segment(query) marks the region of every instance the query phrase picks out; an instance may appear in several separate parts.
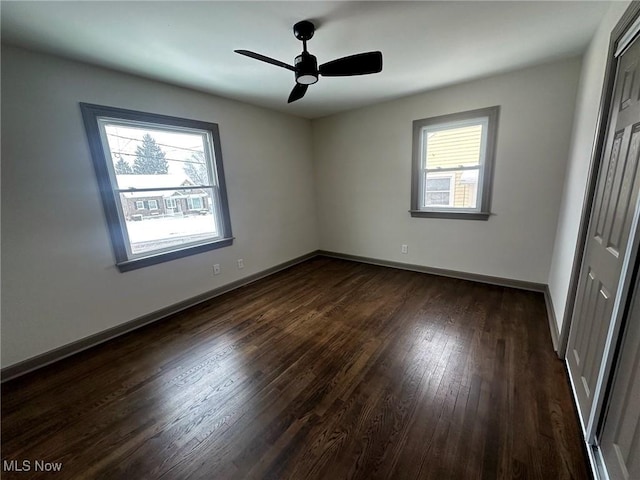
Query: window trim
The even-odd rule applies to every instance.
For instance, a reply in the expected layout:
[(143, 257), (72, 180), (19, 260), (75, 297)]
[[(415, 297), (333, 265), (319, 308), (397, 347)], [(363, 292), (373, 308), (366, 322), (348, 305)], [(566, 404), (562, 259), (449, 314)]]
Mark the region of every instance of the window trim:
[[(491, 201), (493, 182), (493, 176), (500, 106), (493, 106), (484, 108), (416, 120), (413, 121), (412, 179), (411, 188), (411, 207), (409, 212), (412, 217), (431, 218), (488, 220), (491, 215)], [(440, 208), (432, 210), (424, 210), (420, 208), (421, 190), (422, 155), (423, 151), (422, 138), (422, 130), (426, 127), (467, 121), (480, 118), (487, 118), (486, 147), (484, 154), (484, 162), (480, 164), (479, 170), (482, 174), (482, 181), (479, 187), (478, 205), (477, 209), (448, 209)]]
[[(80, 106), (92, 160), (101, 197), (105, 216), (115, 259), (115, 263), (120, 272), (124, 272), (232, 245), (234, 239), (232, 232), (218, 125), (214, 123), (124, 109), (80, 102)], [(103, 117), (136, 122), (156, 123), (160, 126), (187, 128), (208, 131), (213, 145), (213, 171), (209, 173), (216, 176), (219, 204), (217, 211), (223, 231), (221, 237), (211, 241), (166, 251), (153, 252), (148, 255), (130, 258), (128, 254), (126, 227), (121, 223), (118, 205), (118, 194), (113, 185), (108, 164), (108, 159), (103, 145), (98, 120)]]
[[(148, 200), (149, 209), (150, 211), (155, 210), (159, 210), (158, 203), (156, 199), (152, 199)], [(152, 207), (152, 203), (153, 201), (154, 207)]]

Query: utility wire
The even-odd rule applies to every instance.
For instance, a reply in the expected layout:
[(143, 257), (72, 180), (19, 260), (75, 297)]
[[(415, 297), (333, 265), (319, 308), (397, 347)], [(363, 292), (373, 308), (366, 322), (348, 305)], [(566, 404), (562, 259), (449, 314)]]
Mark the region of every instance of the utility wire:
[[(168, 147), (168, 148), (184, 150), (195, 152), (203, 153), (201, 148), (195, 148), (181, 147), (173, 145), (165, 144), (156, 142), (156, 145)], [(130, 137), (119, 135), (112, 133), (107, 133), (107, 135), (113, 137), (140, 142), (143, 140)]]

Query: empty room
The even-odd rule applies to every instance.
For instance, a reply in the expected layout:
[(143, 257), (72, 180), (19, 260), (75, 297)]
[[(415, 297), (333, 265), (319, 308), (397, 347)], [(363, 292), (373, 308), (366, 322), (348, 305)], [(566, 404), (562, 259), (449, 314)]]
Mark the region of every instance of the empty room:
[(618, 1), (148, 1), (1, 1), (1, 477), (8, 479), (408, 479), (640, 479), (640, 2)]

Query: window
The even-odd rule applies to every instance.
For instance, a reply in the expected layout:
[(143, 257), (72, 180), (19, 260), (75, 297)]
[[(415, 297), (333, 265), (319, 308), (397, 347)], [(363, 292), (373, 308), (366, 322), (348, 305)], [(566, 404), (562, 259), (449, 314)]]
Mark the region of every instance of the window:
[[(81, 108), (101, 195), (117, 266), (122, 272), (230, 245), (233, 241), (226, 192), (218, 128), (216, 124), (167, 116), (81, 103)], [(160, 210), (162, 203), (167, 208)]]
[(188, 200), (188, 206), (189, 210), (200, 210), (203, 208), (202, 203), (202, 198), (200, 197), (189, 197)]
[(411, 213), (413, 217), (459, 218), (486, 220), (490, 217), (490, 203), (499, 107), (495, 106), (487, 108), (413, 121), (413, 155)]

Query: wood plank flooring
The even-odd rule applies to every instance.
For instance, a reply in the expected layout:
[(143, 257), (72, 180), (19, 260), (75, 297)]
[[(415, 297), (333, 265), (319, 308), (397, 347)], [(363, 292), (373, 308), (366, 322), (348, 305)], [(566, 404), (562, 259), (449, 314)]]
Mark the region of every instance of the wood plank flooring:
[[(542, 294), (321, 257), (319, 257), (3, 385), (2, 392), (2, 461), (30, 461), (29, 472), (3, 472), (2, 478), (155, 479), (466, 479), (590, 479), (564, 368), (552, 349)], [(35, 472), (35, 460), (63, 463), (59, 473)]]

